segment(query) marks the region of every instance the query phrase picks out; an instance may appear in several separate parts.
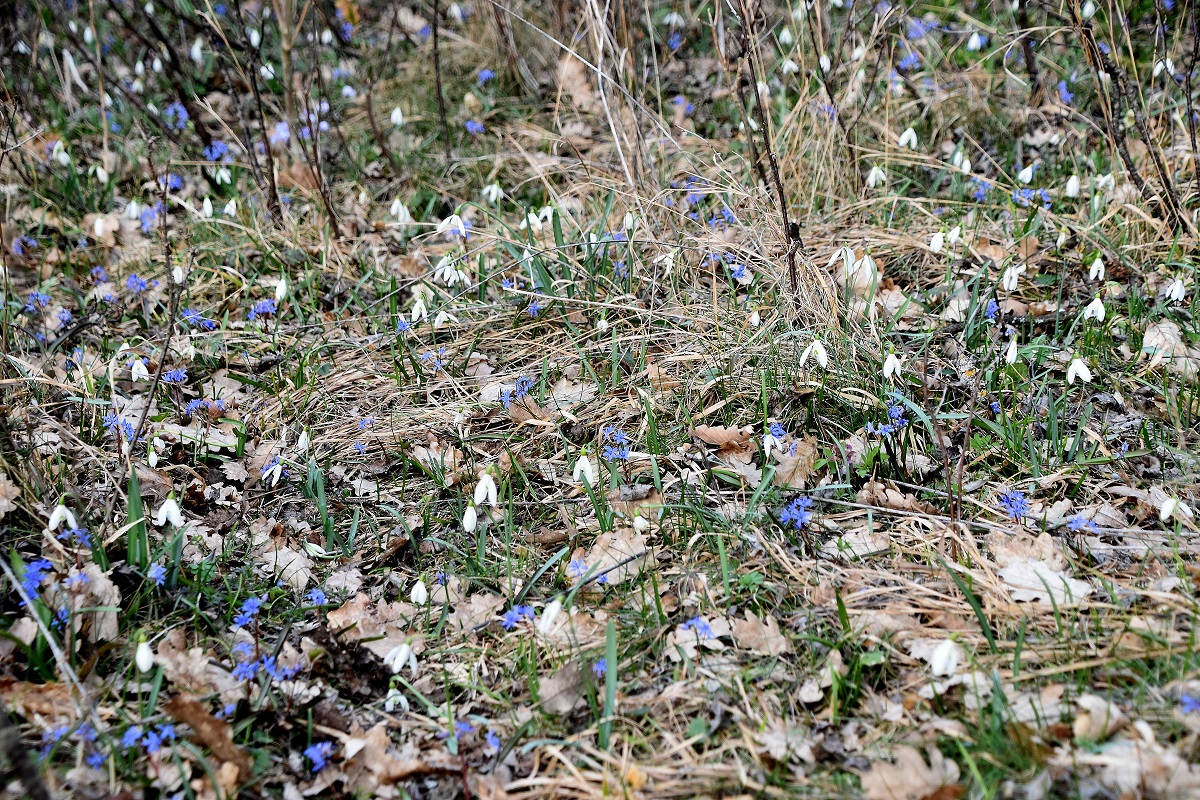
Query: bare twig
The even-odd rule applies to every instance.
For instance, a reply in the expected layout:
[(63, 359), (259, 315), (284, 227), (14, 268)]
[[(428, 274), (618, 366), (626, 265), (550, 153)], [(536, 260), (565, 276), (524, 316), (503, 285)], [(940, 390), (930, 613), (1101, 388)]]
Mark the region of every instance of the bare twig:
[(449, 129), (447, 119), (441, 72), (439, 26), (440, 28), (440, 0), (433, 0), (432, 35), (433, 58), (439, 117), (446, 161), (449, 162), (451, 158), (451, 145)]

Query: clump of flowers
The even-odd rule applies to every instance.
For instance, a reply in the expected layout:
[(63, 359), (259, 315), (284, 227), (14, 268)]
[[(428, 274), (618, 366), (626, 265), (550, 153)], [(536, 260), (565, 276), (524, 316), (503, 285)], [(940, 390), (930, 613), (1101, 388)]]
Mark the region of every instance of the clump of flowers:
[(628, 438), (624, 432), (614, 426), (604, 426), (601, 431), (604, 442), (603, 457), (609, 461), (623, 461), (628, 460), (631, 450)]
[(902, 429), (908, 424), (908, 420), (903, 416), (905, 411), (902, 401), (902, 395), (898, 392), (893, 392), (888, 402), (888, 417), (886, 422), (878, 425), (869, 421), (866, 426), (867, 433), (882, 437), (890, 436)]
[(500, 399), (505, 408), (508, 409), (514, 401), (518, 401), (527, 397), (535, 382), (532, 377), (522, 376), (517, 378), (513, 389), (505, 389), (501, 392)]
[(797, 530), (801, 530), (811, 522), (812, 516), (811, 510), (813, 503), (812, 499), (806, 496), (794, 498), (779, 514), (780, 522), (786, 525), (790, 525)]
[(1012, 521), (1020, 521), (1029, 513), (1029, 504), (1027, 496), (1023, 492), (1013, 489), (1007, 489), (999, 495), (998, 502)]

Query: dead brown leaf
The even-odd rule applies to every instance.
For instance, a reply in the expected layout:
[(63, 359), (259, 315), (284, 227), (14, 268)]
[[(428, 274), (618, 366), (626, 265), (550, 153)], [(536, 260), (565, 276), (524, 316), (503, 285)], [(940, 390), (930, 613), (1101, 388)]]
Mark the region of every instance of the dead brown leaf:
[(739, 621), (733, 626), (732, 635), (736, 643), (742, 648), (765, 655), (782, 655), (792, 651), (791, 643), (783, 634), (775, 617), (767, 613), (765, 619), (761, 619), (747, 609), (744, 620)]
[(863, 791), (867, 800), (921, 800), (946, 787), (956, 785), (961, 771), (955, 762), (946, 758), (933, 746), (928, 747), (929, 763), (927, 764), (919, 751), (910, 746), (902, 745), (895, 749), (895, 763), (876, 761), (861, 778)]
[(179, 694), (163, 705), (166, 712), (178, 722), (188, 725), (193, 729), (193, 735), (188, 738), (201, 744), (222, 762), (235, 764), (240, 782), (249, 782), (253, 777), (253, 761), (246, 751), (234, 744), (232, 736), (232, 730), (226, 721), (218, 719), (211, 714), (205, 704), (188, 695)]

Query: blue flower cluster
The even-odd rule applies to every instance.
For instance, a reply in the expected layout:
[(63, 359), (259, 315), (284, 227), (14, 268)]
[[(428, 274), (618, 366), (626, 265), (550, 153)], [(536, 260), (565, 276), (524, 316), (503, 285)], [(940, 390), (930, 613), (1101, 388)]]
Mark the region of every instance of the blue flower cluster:
[(255, 302), (248, 314), (248, 319), (252, 321), (256, 320), (262, 317), (268, 317), (274, 315), (277, 310), (275, 299), (267, 298)]
[(701, 640), (715, 638), (715, 634), (710, 625), (700, 617), (696, 616), (685, 622), (681, 627), (685, 630), (693, 630)]
[(529, 605), (519, 605), (508, 610), (503, 616), (502, 623), (505, 630), (512, 630), (522, 618), (532, 620), (535, 616), (535, 609)]
[(1008, 516), (1015, 521), (1020, 521), (1029, 513), (1029, 503), (1027, 497), (1023, 492), (1013, 489), (1007, 489), (999, 495), (998, 501)]
[(173, 741), (177, 738), (174, 726), (170, 724), (160, 724), (156, 728), (144, 730), (141, 725), (134, 725), (126, 729), (121, 741), (122, 746), (127, 749), (141, 746), (149, 755), (159, 752), (166, 743)]
[(182, 319), (191, 327), (197, 327), (204, 331), (212, 331), (216, 329), (217, 325), (215, 321), (204, 317), (199, 311), (193, 308), (185, 308), (181, 314)]
[(500, 399), (505, 408), (508, 409), (514, 401), (518, 401), (527, 397), (535, 382), (532, 377), (524, 376), (520, 376), (516, 381), (513, 389), (505, 389), (501, 392)]
[(877, 425), (871, 421), (867, 423), (865, 431), (869, 434), (884, 437), (892, 435), (905, 427), (909, 422), (904, 416), (905, 409), (902, 403), (902, 395), (898, 392), (893, 392), (888, 403), (888, 419), (885, 423)]
[(628, 460), (631, 450), (628, 438), (624, 432), (614, 426), (605, 425), (601, 431), (604, 443), (603, 458), (609, 461), (623, 461)]
[(794, 499), (781, 510), (779, 517), (781, 523), (792, 526), (797, 530), (801, 530), (811, 522), (812, 516), (811, 510), (813, 503), (810, 497), (803, 496)]
[(1040, 199), (1043, 208), (1049, 210), (1052, 204), (1050, 194), (1044, 189), (1021, 188), (1014, 191), (1012, 195), (1013, 202), (1022, 207), (1029, 208), (1036, 200)]
[[(41, 584), (45, 578), (53, 569), (53, 565), (48, 559), (40, 558), (26, 565), (21, 583), (22, 587), (31, 598), (37, 596)], [(24, 606), (26, 602), (22, 599), (20, 605)]]
[(115, 412), (111, 411), (106, 413), (103, 419), (103, 424), (110, 434), (122, 437), (127, 442), (132, 441), (135, 435), (135, 430), (132, 423), (120, 417)]
[(167, 126), (177, 131), (182, 131), (186, 126), (189, 116), (185, 106), (180, 101), (174, 101), (165, 108), (163, 116)]
[(333, 744), (327, 740), (309, 745), (304, 751), (304, 755), (308, 758), (312, 765), (311, 769), (313, 773), (319, 772), (326, 767), (333, 751)]

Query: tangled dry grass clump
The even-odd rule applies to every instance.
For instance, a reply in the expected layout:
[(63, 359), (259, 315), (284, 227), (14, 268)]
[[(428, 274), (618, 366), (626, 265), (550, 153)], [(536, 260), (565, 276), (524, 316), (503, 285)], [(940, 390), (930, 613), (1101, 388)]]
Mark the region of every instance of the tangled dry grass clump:
[(22, 3), (0, 26), (4, 91), (0, 455), (0, 695), (20, 724), (8, 756), (23, 791), (87, 797), (532, 797), (796, 795), (907, 798), (1198, 795), (1200, 696), (1195, 650), (1197, 373), (1194, 100), (1197, 36), (1191, 7), (870, 5), (502, 3), (127, 4), (108, 0), (87, 6)]

